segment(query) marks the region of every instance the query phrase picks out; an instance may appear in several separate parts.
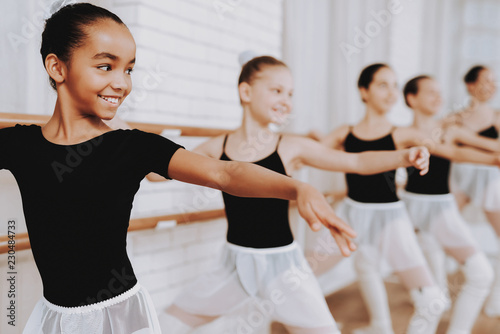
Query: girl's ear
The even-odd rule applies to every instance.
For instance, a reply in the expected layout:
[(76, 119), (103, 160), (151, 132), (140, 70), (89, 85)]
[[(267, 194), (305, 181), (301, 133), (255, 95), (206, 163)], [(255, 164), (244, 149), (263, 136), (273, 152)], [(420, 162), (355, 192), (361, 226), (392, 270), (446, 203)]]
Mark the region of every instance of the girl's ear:
[(475, 84), (473, 83), (467, 83), (466, 86), (467, 90), (470, 95), (473, 95), (475, 90)]
[(66, 73), (66, 67), (65, 65), (55, 54), (51, 53), (52, 54), (48, 54), (45, 60), (45, 67), (48, 74), (57, 84), (60, 84), (64, 82)]
[(415, 107), (416, 95), (412, 94), (408, 94), (406, 97), (407, 100), (410, 107), (411, 108)]
[(251, 87), (248, 83), (244, 82), (243, 82), (238, 86), (240, 98), (241, 102), (249, 103), (251, 99)]
[(368, 91), (365, 87), (361, 87), (359, 88), (361, 99), (362, 101), (366, 103), (368, 95)]

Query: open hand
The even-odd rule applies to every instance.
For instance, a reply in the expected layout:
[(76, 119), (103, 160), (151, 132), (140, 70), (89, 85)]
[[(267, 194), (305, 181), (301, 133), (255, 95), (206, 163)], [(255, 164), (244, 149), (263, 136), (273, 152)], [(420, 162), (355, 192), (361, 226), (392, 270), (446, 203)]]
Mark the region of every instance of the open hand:
[(355, 231), (345, 222), (338, 217), (336, 215), (331, 207), (327, 202), (324, 196), (317, 190), (313, 187), (307, 184), (302, 184), (298, 191), (297, 198), (297, 202), (299, 213), (307, 222), (313, 231), (319, 231), (321, 224), (329, 229), (343, 256), (349, 256), (352, 251), (356, 250), (356, 246), (352, 240), (356, 235)]

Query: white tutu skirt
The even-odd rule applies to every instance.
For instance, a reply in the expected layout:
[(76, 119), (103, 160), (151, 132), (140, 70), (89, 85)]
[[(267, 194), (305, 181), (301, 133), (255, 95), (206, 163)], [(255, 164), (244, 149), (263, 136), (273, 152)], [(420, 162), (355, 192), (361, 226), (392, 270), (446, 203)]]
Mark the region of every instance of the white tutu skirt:
[[(377, 259), (380, 267), (384, 262), (392, 270), (398, 272), (425, 266), (426, 262), (417, 240), (413, 227), (403, 202), (402, 201), (387, 203), (361, 203), (346, 197), (339, 205), (336, 211), (337, 215), (348, 223), (357, 232), (356, 242), (358, 249), (354, 254), (370, 254), (371, 259)], [(325, 228), (325, 233), (330, 233)]]
[(63, 307), (52, 304), (42, 297), (36, 305), (22, 334), (161, 334), (157, 316), (151, 299), (147, 291), (137, 283), (133, 288), (113, 298), (94, 304), (78, 307)]
[(476, 206), (478, 206), (484, 210), (493, 212), (500, 211), (500, 170), (498, 167), (473, 164), (459, 163), (453, 163), (451, 170), (451, 179), (453, 188), (458, 190), (466, 194)]
[(231, 312), (249, 301), (253, 301), (265, 315), (286, 325), (304, 328), (328, 328), (328, 333), (337, 333), (336, 325), (317, 281), (305, 259), (301, 250), (294, 241), (291, 245), (281, 247), (260, 249), (243, 247), (227, 243), (224, 248), (221, 264), (211, 272), (196, 280), (175, 298), (174, 305), (191, 314), (207, 316), (220, 316)]
[(457, 206), (454, 196), (452, 194), (434, 195), (417, 194), (409, 192), (403, 192), (399, 195), (405, 203), (412, 222), (416, 230), (420, 233), (432, 235), (442, 248), (448, 249), (470, 247), (477, 248), (477, 245), (466, 223), (462, 217)]

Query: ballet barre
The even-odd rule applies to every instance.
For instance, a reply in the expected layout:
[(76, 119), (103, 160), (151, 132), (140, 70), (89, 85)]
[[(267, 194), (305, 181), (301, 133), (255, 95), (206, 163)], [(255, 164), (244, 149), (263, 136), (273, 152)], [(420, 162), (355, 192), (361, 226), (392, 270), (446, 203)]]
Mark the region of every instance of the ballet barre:
[[(148, 217), (135, 218), (130, 220), (128, 231), (135, 231), (153, 229), (157, 226), (160, 221), (175, 221), (177, 225), (182, 225), (202, 222), (225, 217), (225, 213), (224, 209), (214, 209), (214, 210), (180, 213)], [(15, 250), (17, 251), (30, 249), (28, 233), (17, 233), (15, 240)], [(334, 192), (332, 193), (326, 193), (325, 196), (332, 203), (338, 202), (346, 196), (345, 192)], [(9, 239), (7, 235), (0, 235), (0, 254), (8, 253), (9, 247), (8, 241)], [(292, 208), (294, 203), (291, 203)]]
[[(229, 132), (231, 129), (220, 129), (196, 127), (177, 125), (151, 123), (133, 122), (126, 121), (131, 128), (135, 128), (143, 131), (157, 134), (161, 134), (165, 130), (180, 130), (180, 136), (207, 137), (215, 136)], [(27, 125), (33, 124), (41, 126), (47, 123), (51, 116), (47, 115), (22, 114), (14, 113), (6, 113), (0, 112), (0, 128), (15, 126), (16, 124)]]
[[(128, 231), (135, 231), (153, 229), (157, 226), (160, 221), (176, 221), (177, 225), (201, 222), (225, 217), (225, 213), (223, 209), (215, 209), (211, 210), (164, 215), (131, 219), (129, 225)], [(17, 251), (31, 249), (29, 241), (28, 233), (17, 233), (15, 239), (15, 250)], [(0, 254), (7, 253), (9, 249), (8, 244), (9, 237), (6, 235), (0, 235)]]

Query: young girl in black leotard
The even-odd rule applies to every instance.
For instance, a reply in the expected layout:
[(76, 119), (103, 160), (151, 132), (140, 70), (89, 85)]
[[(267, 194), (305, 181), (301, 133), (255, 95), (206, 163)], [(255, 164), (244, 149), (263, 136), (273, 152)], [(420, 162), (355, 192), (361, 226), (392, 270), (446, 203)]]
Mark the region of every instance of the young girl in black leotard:
[[(264, 199), (249, 199), (223, 194), (229, 224), (226, 245), (220, 266), (213, 271), (203, 276), (180, 294), (164, 316), (164, 328), (171, 328), (174, 319), (167, 313), (182, 321), (177, 324), (186, 331), (228, 313), (252, 299), (271, 305), (272, 310), (266, 315), (283, 323), (291, 333), (339, 333), (333, 318), (329, 311), (321, 291), (301, 251), (293, 239), (288, 220), (288, 201)], [(427, 151), (420, 148), (413, 148), (422, 159), (413, 157), (410, 151), (369, 152), (354, 154), (329, 149), (308, 138), (292, 135), (281, 135), (269, 130), (269, 123), (282, 123), (292, 108), (293, 81), (290, 71), (284, 63), (271, 57), (263, 56), (252, 59), (243, 66), (239, 80), (239, 92), (244, 113), (242, 126), (232, 133), (214, 138), (199, 146), (195, 151), (205, 155), (223, 160), (249, 161), (288, 176), (303, 164), (324, 169), (368, 174), (392, 169), (399, 165), (413, 163), (424, 169)]]
[(52, 86), (58, 92), (53, 116), (45, 126), (17, 126), (0, 130), (0, 169), (10, 170), (18, 182), (33, 253), (43, 284), (43, 296), (36, 306), (24, 330), (25, 334), (89, 334), (160, 333), (158, 321), (148, 293), (138, 283), (126, 252), (126, 235), (133, 199), (144, 176), (153, 171), (165, 177), (220, 189), (233, 195), (297, 200), (299, 211), (315, 230), (321, 223), (330, 226), (345, 253), (349, 252), (350, 238), (355, 234), (348, 226), (337, 218), (322, 195), (311, 186), (251, 164), (219, 161), (186, 151), (176, 144), (160, 136), (136, 130), (112, 130), (102, 122), (112, 119), (123, 101), (131, 91), (131, 74), (135, 61), (135, 42), (127, 27), (117, 16), (102, 8), (82, 3), (63, 7), (47, 20), (42, 36), (41, 55)]
[[(447, 283), (443, 249), (460, 263), (466, 281), (458, 294), (453, 310), (447, 333), (452, 334), (470, 333), (487, 295), (493, 278), (493, 271), (488, 260), (480, 250), (459, 211), (454, 198), (449, 189), (450, 160), (432, 155), (430, 172), (423, 176), (408, 168), (408, 178), (405, 190), (401, 195), (408, 209), (409, 214), (416, 230), (424, 253), (438, 283), (442, 288), (447, 289)], [(483, 138), (470, 130), (451, 126), (446, 127), (443, 121), (433, 118), (441, 110), (441, 98), (438, 84), (429, 76), (420, 76), (411, 80), (405, 85), (404, 94), (407, 105), (414, 110), (414, 121), (412, 127), (429, 135), (441, 133), (439, 137), (447, 141), (473, 145), (487, 149), (498, 149), (500, 141)]]
[[(475, 164), (453, 164), (451, 173), (453, 190), (456, 194), (459, 207), (462, 208), (469, 200), (482, 209), (488, 221), (496, 233), (498, 249), (500, 249), (500, 172), (499, 168)], [(492, 70), (484, 66), (475, 66), (467, 72), (464, 79), (470, 98), (470, 104), (463, 110), (455, 114), (450, 115), (446, 120), (489, 138), (498, 139), (498, 132), (500, 128), (500, 121), (499, 112), (490, 105), (491, 100), (496, 92), (495, 78)], [(495, 264), (495, 279), (491, 293), (485, 307), (485, 313), (492, 317), (500, 317), (500, 250)]]
[[(403, 202), (399, 201), (396, 191), (394, 171), (388, 173), (366, 176), (346, 174), (348, 197), (336, 212), (351, 224), (358, 234), (358, 248), (354, 260), (360, 283), (362, 294), (370, 312), (371, 322), (369, 327), (357, 330), (356, 333), (392, 333), (392, 324), (384, 285), (378, 267), (385, 261), (396, 272), (414, 300), (415, 311), (406, 333), (434, 333), (448, 301), (435, 283), (419, 247), (409, 218)], [(387, 119), (386, 115), (395, 102), (399, 93), (395, 73), (386, 64), (375, 64), (365, 68), (359, 77), (358, 86), (362, 99), (366, 106), (366, 113), (362, 121), (354, 126), (344, 125), (323, 138), (322, 142), (329, 147), (343, 149), (349, 152), (359, 152), (367, 150), (404, 148), (410, 145), (423, 144), (427, 146), (431, 154), (455, 160), (495, 163), (497, 157), (470, 148), (447, 144), (443, 144), (412, 128), (396, 128)]]

